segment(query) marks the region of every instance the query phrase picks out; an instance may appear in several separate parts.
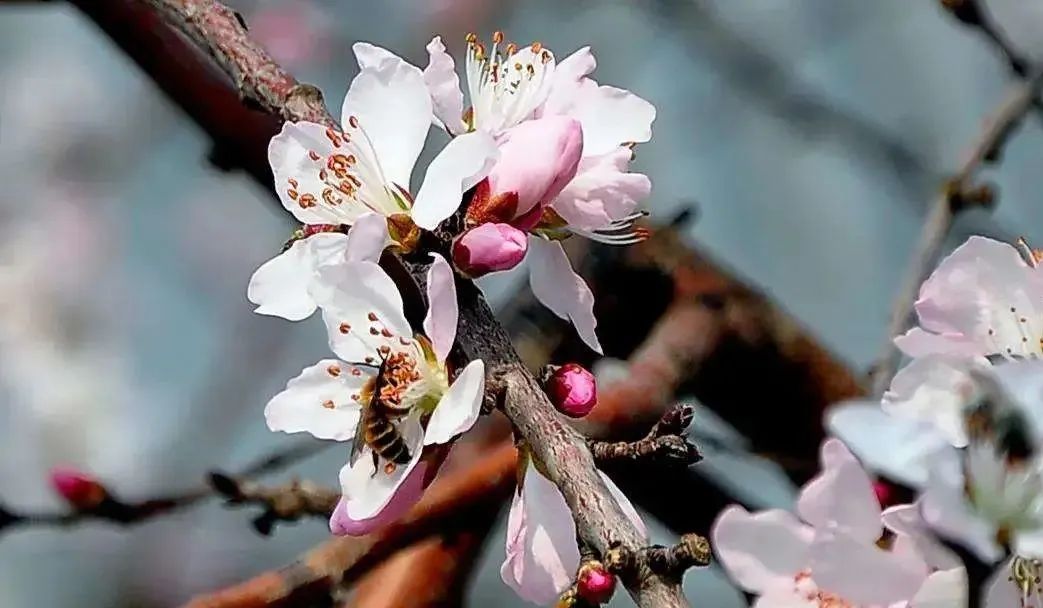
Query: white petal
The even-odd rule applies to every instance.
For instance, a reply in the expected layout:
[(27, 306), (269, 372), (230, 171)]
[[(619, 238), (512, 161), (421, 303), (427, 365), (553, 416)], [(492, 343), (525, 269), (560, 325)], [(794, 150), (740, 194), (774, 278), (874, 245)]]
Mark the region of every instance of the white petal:
[(883, 512), (881, 519), (885, 526), (896, 534), (896, 543), (904, 539), (912, 544), (916, 551), (930, 568), (940, 570), (955, 568), (962, 565), (960, 559), (949, 549), (942, 544), (928, 528), (926, 522), (921, 518), (919, 505), (913, 504), (906, 504), (890, 507)]
[(648, 142), (651, 138), (651, 125), (656, 115), (656, 109), (651, 103), (626, 90), (608, 86), (598, 86), (594, 81), (586, 79), (576, 96), (574, 104), (567, 114), (581, 122), (584, 134), (584, 155), (596, 156), (608, 153), (621, 145), (631, 142)]
[[(968, 590), (967, 575), (965, 569), (961, 566), (945, 570), (937, 571), (930, 575), (909, 603), (909, 608), (962, 608), (968, 606)], [(988, 601), (985, 608), (989, 608)], [(1011, 607), (1016, 604), (1007, 604)]]
[(885, 411), (890, 414), (924, 422), (932, 425), (956, 447), (967, 446), (967, 437), (964, 428), (964, 410), (976, 396), (975, 385), (969, 373), (970, 369), (978, 365), (987, 366), (987, 361), (941, 355), (929, 355), (915, 359), (897, 373), (883, 398)]
[(456, 436), (470, 429), (478, 419), (484, 394), (485, 371), (483, 360), (473, 360), (465, 367), (439, 402), (431, 416), (424, 437), (425, 445), (446, 443)]
[[(341, 205), (334, 207), (323, 204), (322, 192), (329, 187), (320, 177), (320, 171), (324, 170), (326, 158), (336, 150), (326, 135), (326, 126), (309, 122), (286, 122), (279, 133), (269, 142), (268, 155), (274, 176), (275, 189), (284, 207), (304, 224), (350, 224), (359, 211), (354, 205)], [(312, 205), (303, 204), (309, 194), (316, 203)], [(312, 151), (319, 160), (313, 160)]]
[(525, 600), (542, 605), (551, 604), (572, 581), (580, 560), (573, 519), (563, 497), (554, 485), (536, 471), (535, 467), (528, 465), (520, 494), (513, 500), (508, 525), (507, 557), (501, 569), (503, 581)]
[(857, 460), (838, 439), (826, 439), (821, 448), (822, 472), (802, 488), (797, 507), (801, 518), (816, 528), (836, 528), (863, 542), (872, 543), (879, 537), (881, 530), (879, 503), (872, 486), (872, 482)]
[(340, 480), (347, 514), (354, 520), (368, 519), (377, 515), (387, 506), (409, 474), (417, 466), (422, 454), (422, 431), (419, 420), (412, 416), (398, 422), (397, 427), (410, 450), (412, 458), (406, 466), (398, 465), (390, 475), (383, 470), (385, 462), (381, 459), (379, 471), (374, 465), (370, 447), (364, 448), (354, 465), (347, 465), (341, 469)]
[(316, 272), (319, 266), (341, 263), (345, 260), (346, 251), (350, 246), (350, 238), (340, 233), (319, 233), (297, 241), (285, 252), (263, 264), (251, 277), (247, 294), (250, 301), (258, 305), (254, 312), (285, 318), (292, 321), (301, 320), (311, 315), (316, 307), (316, 294), (323, 288)]
[(620, 147), (608, 153), (597, 157), (585, 156), (581, 161), (576, 175), (553, 201), (552, 206), (571, 226), (588, 231), (607, 227), (612, 221), (621, 219), (633, 213), (640, 201), (648, 197), (651, 190), (651, 181), (643, 174), (626, 172), (633, 153), (628, 148)]
[(454, 137), (430, 164), (425, 175), (424, 181), (417, 194), (412, 211), (412, 217), (417, 226), (430, 230), (435, 229), (441, 221), (452, 215), (461, 206), (463, 193), (472, 188), (488, 174), (498, 157), (498, 152), (494, 139), (489, 134), (482, 132), (473, 132)]
[(386, 220), (383, 216), (375, 213), (366, 213), (359, 216), (355, 221), (348, 233), (348, 241), (345, 259), (349, 261), (361, 261), (378, 262), (383, 250), (391, 243)]
[(888, 478), (914, 488), (921, 488), (927, 484), (930, 456), (948, 444), (946, 438), (931, 425), (904, 417), (887, 414), (876, 401), (853, 400), (835, 405), (827, 412), (826, 425), (830, 433), (840, 438), (867, 467)]
[[(330, 288), (319, 303), (322, 308), (331, 348), (338, 356), (347, 361), (364, 362), (367, 357), (374, 357), (381, 346), (388, 346), (394, 351), (399, 351), (412, 344), (412, 331), (404, 315), (401, 296), (392, 279), (374, 262), (354, 262), (335, 267), (320, 268), (319, 276)], [(405, 339), (409, 345), (403, 345), (401, 339)]]
[(357, 394), (369, 376), (368, 372), (360, 369), (357, 375), (352, 372), (352, 366), (334, 359), (327, 359), (303, 370), (299, 375), (288, 382), (286, 389), (271, 399), (265, 409), (265, 417), (270, 430), (290, 433), (307, 432), (320, 439), (349, 440), (353, 437), (360, 416), (360, 405), (350, 397)]
[(386, 180), (409, 191), (412, 170), (430, 129), (432, 110), (431, 101), (420, 69), (397, 58), (385, 58), (380, 61), (378, 69), (364, 69), (353, 79), (342, 108), (342, 124), (349, 124), (351, 116), (356, 116), (361, 128), (369, 139)]
[(750, 608), (821, 608), (821, 604), (817, 598), (808, 599), (805, 595), (791, 588), (782, 588), (769, 591), (768, 593), (757, 598)]
[(792, 584), (794, 576), (808, 567), (809, 549), (813, 534), (812, 529), (799, 523), (791, 514), (780, 510), (771, 510), (751, 514), (741, 507), (732, 506), (725, 509), (718, 517), (711, 530), (712, 544), (721, 562), (733, 580), (745, 590), (756, 593)]
[(377, 70), (384, 69), (384, 63), (389, 62), (388, 68), (393, 68), (395, 63), (404, 61), (403, 59), (387, 49), (365, 42), (357, 42), (351, 47), (358, 63), (360, 70), (369, 69)]
[(463, 111), (463, 95), (453, 59), (447, 52), (440, 36), (435, 36), (427, 46), (430, 61), (422, 73), (432, 98), (434, 115), (450, 134), (456, 135), (465, 132), (467, 128), (462, 119)]
[(1004, 555), (995, 539), (995, 528), (975, 513), (967, 501), (964, 489), (965, 480), (958, 451), (951, 448), (936, 454), (933, 458), (928, 484), (919, 502), (924, 520), (941, 535), (965, 545), (976, 553), (981, 559), (992, 562), (999, 560)]
[(558, 316), (573, 323), (581, 339), (597, 353), (602, 354), (602, 349), (595, 332), (596, 320), (593, 313), (594, 297), (584, 280), (572, 270), (571, 265), (560, 243), (531, 236), (529, 247), (530, 286), (536, 298)]
[(565, 114), (574, 106), (585, 82), (590, 82), (585, 77), (594, 71), (596, 67), (596, 60), (589, 47), (583, 47), (567, 57), (558, 63), (553, 74), (551, 88), (546, 101), (540, 112), (540, 116), (545, 115)]
[(887, 605), (911, 598), (926, 580), (927, 574), (926, 569), (912, 568), (898, 555), (883, 550), (870, 543), (857, 540), (843, 533), (832, 533), (820, 531), (811, 546), (811, 568), (816, 583), (823, 589), (841, 596), (855, 605)]
[(609, 477), (599, 470), (598, 472), (613, 498), (616, 500), (623, 512), (631, 522), (638, 530), (641, 536), (647, 541), (648, 536), (646, 527), (642, 519), (627, 497)]
[(427, 281), (428, 310), (423, 325), (425, 334), (431, 341), (434, 352), (439, 362), (445, 361), (455, 341), (458, 319), (458, 310), (454, 274), (452, 268), (440, 254), (431, 253), (433, 261), (428, 271)]

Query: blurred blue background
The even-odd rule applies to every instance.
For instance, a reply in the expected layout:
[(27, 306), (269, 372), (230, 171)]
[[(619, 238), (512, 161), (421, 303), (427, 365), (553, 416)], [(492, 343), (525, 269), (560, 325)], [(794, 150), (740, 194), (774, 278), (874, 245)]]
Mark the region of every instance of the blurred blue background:
[[(959, 25), (932, 0), (551, 1), (433, 0), (422, 1), (242, 0), (233, 3), (274, 56), (304, 81), (316, 83), (336, 105), (356, 68), (349, 47), (358, 39), (386, 46), (423, 66), (427, 40), (439, 32), (459, 59), (466, 32), (501, 29), (518, 42), (538, 39), (561, 56), (591, 44), (599, 61), (597, 80), (634, 90), (658, 106), (653, 141), (639, 147), (636, 164), (654, 180), (650, 210), (663, 216), (694, 199), (701, 211), (690, 237), (773, 296), (855, 369), (866, 370), (883, 343), (889, 308), (931, 197), (1012, 83), (994, 46)], [(222, 174), (206, 163), (207, 141), (91, 23), (62, 2), (0, 4), (0, 418), (0, 501), (20, 509), (60, 508), (45, 482), (49, 467), (66, 462), (94, 472), (130, 498), (192, 485), (212, 466), (233, 467), (289, 438), (267, 432), (262, 406), (292, 375), (326, 353), (320, 322), (293, 324), (253, 315), (244, 294), (250, 272), (276, 252), (293, 227), (265, 192), (242, 174)], [(328, 534), (322, 521), (280, 527), (270, 540), (251, 532), (246, 515), (209, 504), (129, 530), (96, 523), (70, 530), (18, 529), (0, 537), (0, 607), (174, 606), (189, 597), (287, 561)], [(987, 177), (999, 185), (1000, 203), (994, 213), (972, 212), (958, 219), (951, 245), (973, 232), (1043, 239), (1040, 120), (1032, 115), (1008, 147), (1001, 167)], [(1043, 1), (989, 0), (989, 7), (1023, 53), (1043, 60)], [(772, 468), (711, 455), (707, 464), (768, 504), (785, 505), (792, 491)], [(499, 580), (503, 530), (493, 533), (472, 598), (474, 605), (522, 606)], [(745, 601), (715, 569), (690, 572), (685, 588), (699, 606), (741, 606)], [(311, 479), (333, 480), (346, 454), (334, 449), (295, 469)], [(621, 592), (613, 604), (631, 605)]]

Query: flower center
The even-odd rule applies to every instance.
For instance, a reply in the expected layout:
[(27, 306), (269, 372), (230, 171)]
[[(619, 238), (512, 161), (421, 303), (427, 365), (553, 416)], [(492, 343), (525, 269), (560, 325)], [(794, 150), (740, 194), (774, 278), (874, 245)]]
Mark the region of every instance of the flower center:
[(793, 580), (794, 584), (794, 592), (806, 600), (819, 608), (856, 608), (855, 605), (834, 594), (819, 589), (812, 578), (810, 569), (805, 569), (795, 575)]
[(1043, 586), (1041, 586), (1041, 570), (1043, 570), (1043, 564), (1038, 560), (1015, 556), (1011, 563), (1009, 581), (1015, 585), (1021, 596), (1021, 608), (1038, 608), (1043, 607)]
[(1011, 306), (1002, 313), (994, 315), (987, 329), (987, 334), (990, 345), (996, 353), (1007, 359), (1019, 359), (1023, 358), (1034, 359), (1043, 358), (1043, 320), (1036, 319), (1034, 314), (1020, 312), (1017, 306)]
[(520, 50), (514, 43), (508, 43), (501, 48), (504, 38), (502, 31), (493, 33), (491, 51), (487, 52), (485, 45), (474, 33), (467, 35), (466, 73), (472, 106), (464, 117), (472, 129), (479, 128), (488, 132), (497, 133), (516, 125), (529, 117), (545, 99), (554, 65), (554, 56), (537, 41)]

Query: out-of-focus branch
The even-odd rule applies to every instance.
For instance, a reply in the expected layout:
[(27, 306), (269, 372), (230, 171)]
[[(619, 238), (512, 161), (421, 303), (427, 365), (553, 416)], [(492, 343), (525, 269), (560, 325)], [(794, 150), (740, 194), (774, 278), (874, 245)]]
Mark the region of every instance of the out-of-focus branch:
[(887, 335), (887, 342), (873, 375), (873, 393), (880, 396), (886, 390), (895, 374), (901, 357), (891, 341), (904, 331), (908, 325), (921, 283), (927, 278), (936, 262), (956, 214), (969, 207), (990, 205), (993, 201), (991, 187), (974, 185), (976, 174), (985, 164), (998, 158), (999, 151), (1030, 109), (1043, 81), (1043, 69), (1036, 68), (1026, 81), (1018, 83), (1009, 93), (987, 121), (981, 133), (969, 148), (967, 156), (955, 174), (945, 184), (933, 203), (923, 225), (913, 258), (909, 264), (904, 282), (894, 303)]
[(262, 513), (251, 521), (255, 528), (261, 535), (269, 535), (276, 521), (296, 521), (305, 516), (329, 518), (340, 498), (340, 491), (321, 486), (312, 482), (294, 479), (287, 483), (276, 486), (266, 486), (247, 480), (243, 480), (218, 472), (211, 472), (210, 477), (210, 485), (226, 499), (226, 505), (252, 505), (262, 507)]

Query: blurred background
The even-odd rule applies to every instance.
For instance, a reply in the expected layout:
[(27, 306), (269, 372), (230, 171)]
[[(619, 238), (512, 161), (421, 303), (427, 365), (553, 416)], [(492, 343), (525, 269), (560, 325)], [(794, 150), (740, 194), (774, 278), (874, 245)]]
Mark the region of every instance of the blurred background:
[[(255, 37), (302, 81), (316, 83), (336, 107), (356, 69), (349, 46), (360, 39), (390, 48), (422, 66), (425, 44), (438, 32), (460, 59), (466, 32), (502, 30), (519, 43), (539, 39), (560, 58), (589, 43), (598, 58), (597, 80), (630, 89), (658, 106), (653, 141), (639, 147), (635, 168), (652, 176), (652, 217), (670, 218), (683, 207), (698, 209), (684, 235), (768, 295), (854, 370), (865, 373), (883, 345), (890, 308), (931, 197), (1012, 83), (1006, 62), (993, 45), (952, 18), (934, 0), (629, 0), (625, 1), (481, 0), (243, 0), (229, 3), (244, 14)], [(0, 429), (0, 502), (18, 511), (62, 508), (46, 483), (49, 467), (67, 462), (96, 474), (130, 498), (192, 486), (210, 467), (233, 467), (292, 439), (267, 431), (262, 414), (264, 403), (304, 366), (327, 354), (320, 321), (295, 324), (253, 315), (244, 290), (252, 270), (275, 253), (294, 227), (266, 192), (242, 173), (222, 173), (207, 162), (209, 142), (91, 22), (62, 2), (0, 2)], [(210, 503), (130, 529), (95, 522), (71, 529), (16, 528), (0, 536), (0, 607), (164, 607), (286, 562), (329, 534), (321, 520), (281, 526), (271, 539), (254, 534), (245, 515)], [(959, 217), (950, 245), (973, 233), (1043, 240), (1043, 171), (1039, 170), (1043, 140), (1038, 117), (1030, 115), (988, 178), (999, 186), (1000, 202), (995, 212), (973, 211)], [(703, 469), (742, 491), (746, 504), (788, 506), (793, 486), (774, 464), (708, 450)], [(986, 3), (1020, 52), (1043, 61), (1043, 1), (991, 0)], [(488, 542), (470, 598), (474, 605), (523, 606), (499, 580), (503, 521)], [(688, 573), (685, 589), (700, 606), (743, 606), (746, 601), (714, 567)], [(292, 470), (332, 484), (345, 453), (332, 449)], [(506, 306), (516, 291), (508, 278), (487, 286), (495, 302)], [(667, 543), (671, 533), (653, 523), (654, 538)], [(613, 605), (631, 605), (621, 592)]]

